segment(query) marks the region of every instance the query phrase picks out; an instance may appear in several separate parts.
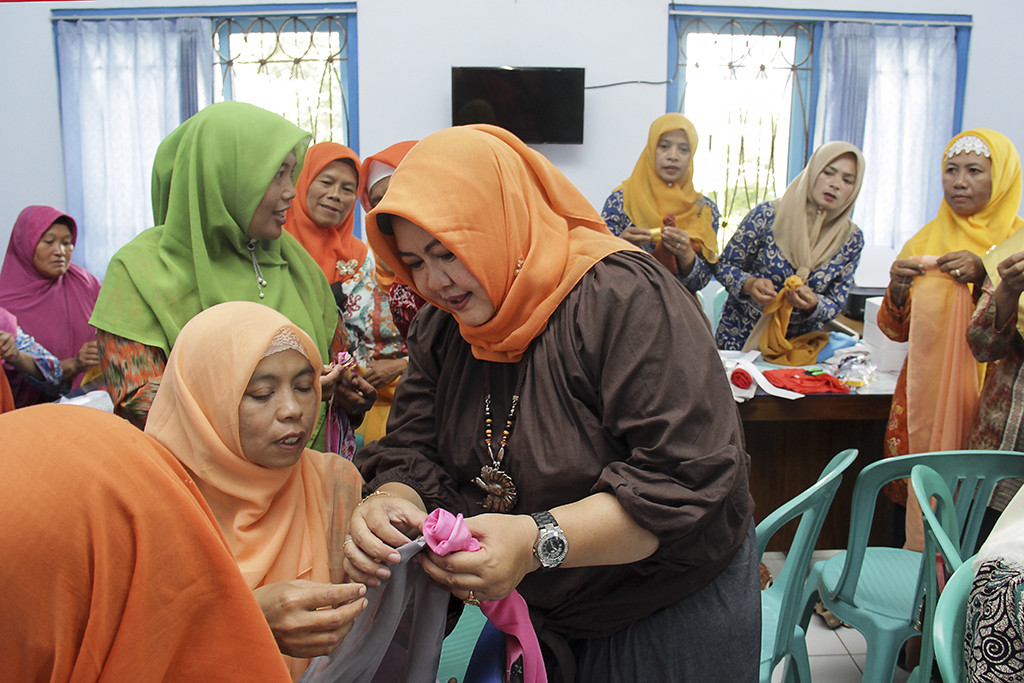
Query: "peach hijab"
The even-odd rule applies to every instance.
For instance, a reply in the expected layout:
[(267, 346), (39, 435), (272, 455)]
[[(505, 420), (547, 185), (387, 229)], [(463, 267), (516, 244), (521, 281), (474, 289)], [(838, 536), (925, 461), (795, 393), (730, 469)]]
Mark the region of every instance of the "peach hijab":
[(549, 317), (589, 269), (612, 252), (640, 250), (611, 234), (593, 207), (552, 163), (507, 131), (494, 126), (479, 124), (446, 129), (428, 136), (411, 149), (395, 172), (382, 202), (366, 217), (366, 231), (371, 246), (404, 282), (415, 282), (407, 266), (397, 255), (389, 218), (392, 214), (403, 217), (432, 234), (463, 263), (484, 288), (496, 310), (494, 318), (479, 326), (460, 325), (461, 333), (478, 359), (499, 362), (518, 362), (531, 342), (545, 330)]
[(328, 284), (339, 281), (339, 263), (355, 261), (355, 271), (359, 269), (366, 257), (368, 246), (354, 235), (354, 224), (355, 202), (344, 218), (336, 226), (324, 228), (316, 224), (310, 215), (307, 200), (310, 187), (324, 168), (334, 161), (347, 160), (353, 164), (358, 179), (362, 176), (360, 160), (354, 151), (343, 145), (333, 142), (322, 142), (310, 146), (306, 153), (304, 163), (295, 185), (296, 196), (287, 217), (285, 229), (294, 236), (316, 262), (327, 278)]
[[(295, 466), (278, 469), (267, 468), (246, 460), (240, 445), (238, 407), (253, 371), (279, 330), (288, 329), (297, 336), (311, 365), (318, 370), (320, 355), (315, 343), (302, 330), (272, 308), (250, 302), (228, 302), (204, 310), (185, 325), (172, 351), (146, 425), (146, 432), (165, 445), (193, 475), (224, 534), (249, 587), (302, 578), (314, 581), (330, 581), (328, 535), (332, 522), (332, 497), (338, 490), (343, 500), (336, 511), (345, 515), (358, 502), (362, 480), (352, 464), (339, 457), (306, 449)], [(318, 402), (320, 398), (319, 383), (313, 383)]]

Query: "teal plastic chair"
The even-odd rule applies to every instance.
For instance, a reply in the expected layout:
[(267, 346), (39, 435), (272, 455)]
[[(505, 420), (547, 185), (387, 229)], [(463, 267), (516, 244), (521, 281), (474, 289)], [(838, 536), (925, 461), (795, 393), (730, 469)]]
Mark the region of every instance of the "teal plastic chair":
[(922, 638), (919, 664), (911, 673), (907, 681), (925, 683), (929, 682), (935, 655), (935, 645), (932, 637), (936, 605), (939, 594), (938, 575), (940, 568), (940, 556), (951, 572), (958, 570), (963, 563), (959, 547), (960, 530), (954, 496), (946, 482), (935, 470), (926, 465), (915, 465), (911, 472), (911, 485), (922, 510), (924, 522), (925, 544), (922, 566), (922, 578), (924, 594), (924, 619), (921, 625)]
[(760, 673), (760, 683), (770, 683), (773, 671), (780, 662), (788, 657), (787, 671), (794, 671), (799, 683), (811, 683), (805, 631), (798, 624), (805, 584), (816, 543), (825, 518), (842, 479), (842, 474), (856, 458), (857, 451), (849, 448), (836, 455), (823, 470), (816, 483), (774, 511), (756, 527), (757, 550), (759, 557), (763, 557), (766, 546), (776, 532), (798, 517), (800, 521), (782, 569), (773, 584), (761, 592), (762, 624)]
[(460, 682), (464, 681), (468, 665), (482, 631), (488, 622), (486, 618), (478, 607), (465, 606), (457, 624), (453, 630), (443, 641), (439, 665), (438, 679), (441, 683), (445, 683), (454, 676)]
[(974, 573), (974, 556), (966, 560), (951, 576), (937, 601), (933, 630), (935, 654), (942, 680), (946, 683), (960, 683), (966, 680), (964, 653), (967, 607), (973, 585)]
[(713, 315), (711, 319), (712, 326), (712, 330), (716, 332), (720, 319), (722, 310), (728, 297), (728, 291), (722, 287), (713, 297)]
[(918, 617), (924, 585), (923, 553), (890, 547), (867, 547), (878, 494), (885, 484), (896, 479), (909, 477), (914, 466), (922, 464), (935, 469), (951, 489), (958, 491), (955, 507), (960, 531), (960, 557), (973, 552), (987, 502), (996, 483), (1003, 478), (1021, 476), (1024, 471), (1024, 453), (1005, 451), (947, 451), (888, 458), (868, 465), (859, 474), (853, 493), (850, 530), (846, 550), (813, 565), (800, 624), (805, 630), (811, 617), (815, 601), (819, 598), (834, 615), (859, 631), (865, 638), (867, 649), (863, 680), (877, 683), (892, 682), (898, 654), (906, 640), (918, 634)]

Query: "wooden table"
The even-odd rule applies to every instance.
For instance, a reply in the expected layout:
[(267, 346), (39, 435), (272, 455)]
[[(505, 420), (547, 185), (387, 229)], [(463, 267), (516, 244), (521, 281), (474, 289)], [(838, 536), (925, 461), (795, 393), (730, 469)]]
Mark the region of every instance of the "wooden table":
[[(755, 520), (760, 521), (777, 508), (814, 483), (825, 466), (835, 454), (847, 448), (858, 448), (859, 456), (846, 472), (823, 527), (816, 548), (821, 549), (845, 548), (849, 527), (849, 517), (853, 486), (857, 475), (864, 466), (881, 458), (891, 396), (886, 394), (811, 395), (793, 401), (760, 394), (738, 406), (744, 427), (747, 450), (751, 457), (750, 489), (755, 502)], [(902, 534), (902, 510), (882, 495), (876, 510), (871, 543), (888, 546), (897, 542), (896, 534)], [(788, 550), (797, 526), (793, 523), (779, 532), (769, 544), (768, 550)]]

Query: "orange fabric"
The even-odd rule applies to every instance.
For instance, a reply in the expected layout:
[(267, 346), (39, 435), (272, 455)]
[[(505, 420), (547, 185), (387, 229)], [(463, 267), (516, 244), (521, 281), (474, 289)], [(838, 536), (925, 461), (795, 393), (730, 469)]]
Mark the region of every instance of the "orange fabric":
[(0, 481), (0, 499), (11, 514), (3, 515), (0, 543), (0, 658), (4, 680), (93, 682), (98, 681), (188, 681), (249, 682), (257, 671), (260, 682), (290, 680), (261, 610), (240, 575), (211, 514), (186, 471), (165, 448), (123, 420), (103, 411), (77, 406), (43, 404), (0, 415), (5, 476)]
[(0, 368), (0, 413), (11, 411), (15, 409), (12, 390), (11, 389), (5, 372)]
[[(279, 329), (290, 329), (299, 339), (314, 368), (320, 368), (318, 348), (305, 333), (272, 308), (249, 302), (230, 302), (214, 306), (196, 315), (182, 330), (171, 353), (146, 425), (146, 432), (169, 449), (190, 471), (224, 534), (248, 587), (252, 588), (297, 578), (323, 583), (331, 580), (332, 552), (340, 551), (340, 542), (331, 546), (328, 541), (332, 523), (336, 532), (359, 499), (363, 479), (348, 460), (307, 449), (292, 468), (270, 469), (248, 461), (241, 450), (238, 426), (238, 407), (253, 371)], [(293, 675), (302, 673), (307, 660), (290, 661)], [(315, 381), (314, 388), (318, 403), (321, 389)]]
[(794, 275), (786, 279), (784, 287), (764, 309), (761, 319), (752, 331), (743, 350), (750, 350), (756, 343), (764, 359), (771, 363), (790, 366), (799, 366), (812, 364), (816, 361), (818, 353), (827, 345), (829, 338), (828, 332), (810, 332), (788, 340), (786, 336), (793, 308), (786, 296), (786, 291), (793, 291), (804, 284), (800, 276)]
[(910, 314), (910, 340), (907, 359), (907, 421), (909, 453), (963, 449), (976, 414), (981, 383), (981, 371), (966, 341), (966, 329), (973, 311), (973, 300), (969, 288), (939, 270), (934, 258), (914, 257), (926, 267), (925, 275), (915, 278), (912, 288), (913, 304)]
[(329, 283), (337, 282), (340, 278), (337, 265), (339, 261), (356, 261), (356, 271), (366, 258), (368, 246), (353, 234), (355, 205), (338, 225), (331, 228), (323, 228), (314, 223), (309, 213), (307, 197), (310, 186), (327, 165), (336, 160), (349, 159), (355, 164), (357, 177), (362, 177), (360, 160), (352, 150), (345, 146), (332, 142), (322, 142), (308, 148), (303, 166), (296, 183), (296, 196), (288, 213), (285, 229), (293, 235), (313, 258), (324, 273)]
[[(660, 233), (668, 214), (674, 214), (674, 226), (689, 232), (694, 250), (711, 263), (716, 263), (718, 256), (717, 237), (713, 228), (711, 210), (701, 202), (702, 194), (695, 190), (692, 182), (695, 156), (698, 148), (698, 137), (694, 124), (680, 113), (668, 113), (657, 118), (650, 127), (647, 144), (640, 156), (631, 175), (620, 186), (623, 192), (623, 207), (632, 222), (638, 227), (652, 230), (652, 235), (660, 248)], [(667, 184), (657, 175), (655, 162), (657, 145), (662, 135), (673, 130), (683, 130), (687, 136), (691, 152), (690, 163), (682, 179), (678, 183)], [(674, 257), (671, 269), (675, 270)]]
[[(363, 208), (368, 213), (371, 209), (369, 198), (369, 191), (373, 188), (367, 186), (369, 181), (369, 175), (373, 167), (377, 162), (395, 170), (407, 153), (418, 141), (412, 140), (396, 143), (376, 154), (366, 158), (363, 164), (363, 171), (359, 177), (358, 196)], [(396, 276), (381, 259), (377, 257), (376, 262), (375, 276), (379, 285), (384, 289), (388, 289), (395, 282)]]
[(391, 184), (382, 202), (366, 217), (366, 230), (371, 246), (405, 282), (413, 282), (409, 269), (397, 256), (394, 237), (379, 230), (378, 216), (400, 215), (433, 235), (466, 266), (483, 287), (497, 310), (493, 318), (480, 326), (460, 325), (460, 331), (478, 359), (499, 362), (516, 362), (545, 327), (551, 314), (592, 266), (611, 253), (640, 250), (610, 233), (593, 207), (556, 167), (509, 132), (497, 127), (480, 124), (446, 129), (425, 138), (410, 151), (392, 177)]

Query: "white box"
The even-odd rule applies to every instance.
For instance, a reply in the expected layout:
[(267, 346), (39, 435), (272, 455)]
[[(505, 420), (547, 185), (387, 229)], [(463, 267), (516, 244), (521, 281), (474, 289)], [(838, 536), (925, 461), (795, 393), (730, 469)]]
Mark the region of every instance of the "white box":
[(908, 342), (896, 342), (886, 337), (878, 327), (877, 318), (883, 297), (870, 297), (865, 300), (864, 328), (863, 339), (864, 344), (868, 346), (871, 352), (871, 359), (877, 370), (881, 372), (895, 372), (901, 369), (907, 354)]

